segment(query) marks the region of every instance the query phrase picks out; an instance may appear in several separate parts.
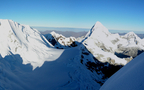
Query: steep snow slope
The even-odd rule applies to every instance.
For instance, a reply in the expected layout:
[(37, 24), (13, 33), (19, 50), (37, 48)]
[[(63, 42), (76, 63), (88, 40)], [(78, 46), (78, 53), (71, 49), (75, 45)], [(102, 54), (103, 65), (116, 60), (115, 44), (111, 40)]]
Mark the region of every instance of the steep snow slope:
[[(54, 49), (52, 45), (48, 42), (45, 39), (37, 30), (33, 29), (28, 26), (19, 24), (10, 20), (0, 20), (1, 25), (0, 28), (0, 44), (0, 90), (79, 90), (77, 89), (86, 90), (98, 90), (107, 78), (105, 75), (99, 68), (106, 67), (107, 69), (108, 65), (106, 64), (107, 65), (102, 64), (95, 59), (94, 58), (92, 54), (88, 52), (86, 48), (82, 44), (76, 47), (67, 49), (65, 50), (60, 50)], [(91, 64), (96, 65), (96, 63), (99, 63), (99, 66), (91, 66)], [(94, 70), (94, 68), (97, 68), (97, 70)]]
[(8, 55), (16, 54), (20, 54), (23, 60), (23, 64), (27, 64), (30, 63), (33, 67), (34, 70), (38, 65), (40, 67), (44, 62), (45, 60), (50, 61), (54, 60), (59, 57), (62, 52), (62, 50), (57, 50), (51, 47), (53, 46), (48, 42), (47, 41), (44, 36), (41, 35), (37, 30), (30, 27), (26, 25), (22, 25), (11, 20), (4, 20), (0, 19), (0, 24), (1, 22), (0, 29), (0, 53), (3, 58)]
[(96, 22), (96, 23), (86, 35), (84, 40), (82, 40), (82, 42), (86, 47), (99, 61), (104, 62), (108, 62), (114, 65), (125, 65), (134, 58), (138, 55), (144, 52), (144, 43), (142, 42), (143, 40), (138, 37), (135, 33), (131, 32), (130, 32), (123, 36), (121, 36), (118, 34), (111, 34), (106, 27), (103, 26), (100, 22)]
[(108, 29), (103, 26), (100, 22), (96, 22), (96, 23), (92, 28), (87, 34), (85, 37), (85, 40), (84, 38), (83, 43), (86, 47), (99, 61), (104, 62), (108, 62), (114, 65), (124, 65), (128, 62), (124, 59), (118, 58), (114, 53), (117, 48), (117, 46), (116, 45), (112, 43), (112, 41), (116, 40), (121, 37), (117, 34), (111, 34), (108, 30)]
[(130, 62), (125, 66), (122, 68), (111, 77), (107, 80), (101, 88), (100, 90), (143, 90), (144, 88), (144, 79), (143, 75), (144, 77), (144, 71), (143, 73), (144, 67), (144, 53), (142, 53), (142, 54), (138, 56)]
[[(19, 24), (10, 20), (0, 20), (1, 25), (0, 26), (0, 64), (0, 90), (80, 90), (98, 90), (105, 81), (115, 72), (121, 68), (121, 64), (124, 65), (128, 62), (123, 59), (120, 59), (114, 54), (117, 43), (121, 37), (117, 34), (110, 34), (106, 28), (98, 21), (83, 41), (83, 44), (81, 43), (76, 47), (60, 50), (54, 49), (53, 45), (50, 44), (37, 30), (33, 29), (28, 26)], [(62, 41), (70, 41), (64, 39), (60, 36), (56, 34), (53, 35), (56, 35), (55, 39), (58, 40), (57, 37), (62, 38)], [(106, 42), (103, 40), (109, 40)], [(88, 47), (89, 51), (86, 49)], [(97, 34), (97, 36), (94, 35)]]
[[(85, 37), (88, 39), (93, 39), (94, 40), (96, 44), (99, 44), (97, 46), (102, 48), (106, 48), (108, 50), (103, 49), (106, 51), (107, 51), (113, 52), (113, 49), (115, 49), (115, 47), (110, 40), (110, 37), (108, 37), (112, 35), (111, 34), (106, 27), (104, 27), (99, 21), (97, 22), (96, 23), (86, 35)], [(101, 45), (102, 44), (104, 45)]]
[[(22, 64), (22, 57), (21, 59), (20, 55), (10, 55), (0, 59), (0, 84), (0, 90), (6, 90), (4, 89), (11, 90), (57, 90), (80, 90), (78, 89), (85, 90), (99, 90), (100, 86), (105, 80), (103, 77), (104, 75), (99, 69), (97, 73), (95, 70), (88, 70), (91, 69), (88, 65), (86, 67), (87, 62), (95, 62), (92, 55), (89, 53), (86, 54), (86, 52), (82, 45), (77, 47), (64, 50), (64, 51), (59, 58), (54, 61), (47, 61), (40, 67), (33, 70), (32, 71), (32, 66), (29, 64), (25, 64), (27, 65)], [(81, 55), (86, 58), (83, 58), (83, 61), (81, 61)]]

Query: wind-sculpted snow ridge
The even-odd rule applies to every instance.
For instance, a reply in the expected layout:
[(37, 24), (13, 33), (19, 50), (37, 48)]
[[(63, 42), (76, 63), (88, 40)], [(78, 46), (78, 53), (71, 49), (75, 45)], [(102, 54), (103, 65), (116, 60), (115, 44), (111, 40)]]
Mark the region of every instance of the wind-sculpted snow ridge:
[(18, 54), (22, 57), (23, 61), (23, 64), (27, 64), (30, 63), (33, 67), (34, 70), (36, 67), (40, 67), (46, 61), (52, 61), (59, 57), (61, 55), (62, 51), (63, 50), (57, 50), (51, 47), (54, 47), (46, 40), (44, 36), (40, 34), (37, 30), (32, 28), (27, 25), (22, 25), (11, 20), (6, 20), (0, 19), (0, 24), (1, 22), (0, 29), (0, 53), (3, 58), (7, 56), (7, 55)]
[(66, 37), (61, 34), (55, 33), (53, 30), (50, 34), (46, 34), (45, 36), (48, 41), (55, 47), (59, 49), (65, 49), (70, 47), (74, 47), (77, 46), (78, 43), (76, 43), (76, 38), (74, 37)]
[(122, 68), (107, 80), (101, 88), (100, 90), (143, 90), (144, 88), (144, 53), (142, 53), (142, 54), (138, 56)]

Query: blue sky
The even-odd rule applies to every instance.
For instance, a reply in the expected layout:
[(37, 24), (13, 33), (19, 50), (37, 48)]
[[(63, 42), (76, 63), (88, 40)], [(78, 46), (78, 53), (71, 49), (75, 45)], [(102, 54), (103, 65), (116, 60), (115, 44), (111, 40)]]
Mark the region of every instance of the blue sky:
[(0, 19), (10, 19), (17, 22), (28, 25), (32, 26), (53, 27), (60, 27), (81, 28), (90, 28), (97, 22), (95, 21), (100, 21), (106, 28), (116, 30), (137, 30), (141, 31), (144, 30), (144, 0), (0, 0)]

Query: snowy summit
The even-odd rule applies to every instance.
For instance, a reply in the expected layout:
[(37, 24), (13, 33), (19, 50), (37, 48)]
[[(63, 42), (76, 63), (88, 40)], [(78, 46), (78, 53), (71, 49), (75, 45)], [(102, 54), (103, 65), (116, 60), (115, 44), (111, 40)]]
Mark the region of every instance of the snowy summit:
[[(137, 89), (143, 89), (142, 81), (138, 77), (142, 78), (139, 73), (143, 74), (140, 69), (142, 65), (142, 55), (138, 56), (140, 54), (144, 51), (144, 43), (142, 43), (143, 39), (140, 39), (135, 33), (131, 32), (121, 37), (119, 34), (111, 34), (106, 27), (105, 27), (98, 21), (85, 36), (78, 39), (74, 37), (66, 37), (60, 34), (53, 32), (49, 34), (44, 36), (39, 32), (35, 29), (32, 28), (27, 25), (23, 25), (18, 23), (11, 20), (6, 20), (0, 19), (0, 90), (80, 90), (99, 90), (101, 87), (101, 90), (115, 90), (122, 89), (120, 90)], [(136, 80), (141, 82), (139, 83), (132, 82)], [(121, 82), (125, 80), (125, 83)], [(122, 69), (118, 71), (121, 67)], [(136, 58), (133, 60), (131, 59)], [(113, 73), (118, 72), (115, 74)], [(131, 83), (128, 82), (131, 81)]]
[(45, 39), (45, 37), (41, 35), (41, 33), (37, 31), (38, 30), (32, 28), (27, 25), (22, 25), (11, 20), (4, 20), (0, 19), (1, 26), (0, 27), (0, 53), (3, 58), (8, 55), (18, 54), (22, 57), (23, 61), (23, 64), (27, 64), (30, 63), (33, 67), (34, 70), (37, 67), (41, 67), (45, 60), (46, 61), (50, 61), (54, 60), (59, 57), (59, 55), (63, 52), (50, 47), (54, 47)]

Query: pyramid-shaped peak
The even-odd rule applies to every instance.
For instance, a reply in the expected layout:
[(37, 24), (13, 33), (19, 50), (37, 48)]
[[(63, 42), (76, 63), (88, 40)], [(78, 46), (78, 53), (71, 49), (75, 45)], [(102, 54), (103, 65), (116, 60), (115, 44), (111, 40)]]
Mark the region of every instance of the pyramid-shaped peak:
[(93, 29), (102, 31), (106, 31), (107, 33), (108, 30), (101, 22), (97, 21), (92, 28)]
[(107, 36), (111, 34), (106, 27), (102, 25), (98, 20), (89, 31), (86, 35), (85, 37), (94, 37), (92, 38), (102, 37), (102, 38)]
[(94, 26), (103, 26), (101, 22), (97, 21)]
[(101, 22), (97, 21), (94, 26), (93, 26), (91, 30), (93, 31), (91, 32), (97, 32), (98, 33), (102, 32), (106, 34), (110, 34), (110, 32), (108, 30)]

